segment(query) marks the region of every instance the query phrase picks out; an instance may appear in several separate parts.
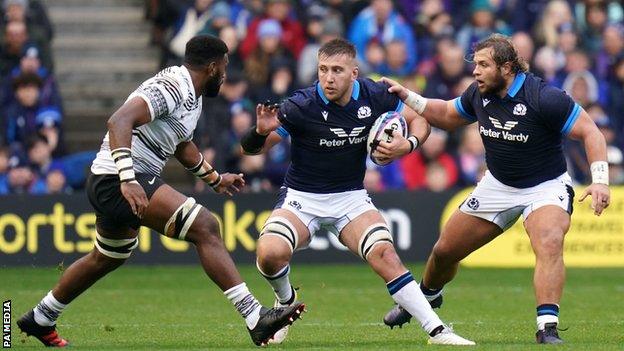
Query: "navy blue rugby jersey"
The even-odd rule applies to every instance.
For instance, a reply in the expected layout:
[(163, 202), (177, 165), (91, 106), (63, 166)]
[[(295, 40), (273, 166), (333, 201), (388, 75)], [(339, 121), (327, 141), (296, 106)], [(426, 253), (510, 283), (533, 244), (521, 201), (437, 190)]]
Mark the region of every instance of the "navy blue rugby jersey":
[(366, 144), (369, 131), (378, 116), (387, 111), (402, 111), (403, 103), (395, 94), (388, 93), (386, 84), (378, 83), (366, 78), (358, 78), (353, 84), (353, 91), (349, 103), (345, 106), (339, 106), (326, 98), (318, 81), (314, 86), (297, 91), (282, 104), (278, 116), (282, 125), (277, 131), (282, 137), (291, 136), (291, 161), (284, 180), (284, 185), (296, 190), (314, 193), (332, 193), (363, 189), (363, 182), (367, 152)]
[(548, 85), (539, 78), (529, 73), (518, 73), (504, 98), (494, 94), (481, 95), (475, 82), (459, 97), (454, 100), (455, 107), (463, 117), (471, 121), (478, 121), (479, 131), (485, 147), (487, 167), (496, 179), (509, 186), (520, 188), (527, 188), (557, 177), (566, 171), (566, 163), (562, 148), (563, 138), (569, 133), (580, 114), (581, 108), (564, 91)]

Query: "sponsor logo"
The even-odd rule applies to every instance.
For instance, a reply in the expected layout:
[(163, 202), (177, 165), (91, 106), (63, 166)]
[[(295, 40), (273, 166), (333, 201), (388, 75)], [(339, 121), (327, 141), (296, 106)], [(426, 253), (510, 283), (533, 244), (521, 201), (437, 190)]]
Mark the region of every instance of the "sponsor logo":
[(477, 210), (478, 209), (480, 204), (479, 203), (478, 199), (477, 199), (473, 197), (467, 200), (467, 206), (473, 210)]
[(503, 126), (501, 123), (498, 119), (491, 117), (489, 117), (490, 121), (491, 121), (495, 128), (506, 130), (510, 130), (514, 128), (519, 122), (517, 121), (507, 121)]
[(491, 100), (489, 99), (484, 99), (486, 98), (482, 99), (483, 107), (485, 107), (489, 104)]
[(503, 139), (509, 141), (526, 143), (530, 136), (523, 133), (513, 134), (507, 131), (500, 131), (494, 130), (480, 126), (479, 131), (482, 135), (492, 138), (499, 139)]
[(325, 121), (327, 121), (328, 117), (328, 112), (326, 111), (322, 111), (321, 113)]
[(3, 335), (2, 344), (3, 348), (11, 348), (11, 300), (7, 300), (3, 302), (3, 312), (2, 316), (3, 328), (2, 326)]
[(347, 133), (344, 129), (340, 128), (329, 128), (333, 133), (341, 139), (320, 139), (319, 144), (321, 146), (335, 147), (339, 146), (358, 144), (364, 142), (368, 138), (365, 136), (358, 136), (363, 132), (366, 127), (363, 126), (352, 129), (350, 133)]
[(154, 178), (150, 181), (147, 182), (151, 185), (153, 185), (156, 177), (152, 177)]
[(361, 106), (358, 110), (358, 118), (363, 119), (363, 118), (367, 118), (371, 116), (371, 108), (368, 106)]
[(301, 210), (302, 206), (298, 201), (292, 200), (288, 202), (288, 205), (298, 210)]
[(558, 196), (559, 200), (562, 201), (564, 200), (564, 196), (560, 196), (562, 195)]
[(527, 109), (527, 108), (524, 104), (520, 103), (519, 103), (517, 104), (516, 104), (513, 110), (513, 114), (516, 115), (522, 116), (526, 115)]

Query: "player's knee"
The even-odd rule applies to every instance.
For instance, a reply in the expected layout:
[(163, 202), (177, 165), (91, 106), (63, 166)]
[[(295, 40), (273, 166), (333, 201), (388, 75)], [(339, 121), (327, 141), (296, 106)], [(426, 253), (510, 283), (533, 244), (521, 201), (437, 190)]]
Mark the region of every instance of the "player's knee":
[(542, 256), (544, 255), (549, 256), (553, 256), (561, 255), (563, 249), (564, 233), (560, 229), (556, 228), (551, 228), (541, 233), (535, 248), (536, 254)]
[[(165, 225), (164, 230), (164, 234), (169, 237), (181, 240), (195, 242), (203, 238), (204, 234), (202, 231), (205, 231), (204, 226), (197, 222), (199, 216), (206, 221), (205, 217), (209, 215), (206, 210), (191, 197), (189, 197), (173, 213)], [(186, 236), (193, 231), (192, 235)], [(190, 230), (192, 226), (194, 230)]]
[[(358, 254), (362, 259), (367, 260), (370, 255), (374, 252), (378, 254), (380, 252), (384, 252), (391, 247), (391, 251), (396, 253), (393, 246), (393, 240), (388, 228), (385, 224), (379, 223), (375, 223), (364, 230), (363, 234), (358, 243)], [(378, 246), (381, 251), (375, 250)], [(382, 248), (386, 248), (383, 251)]]
[(402, 263), (393, 245), (389, 242), (386, 242), (379, 245), (376, 245), (370, 252), (367, 258), (367, 260), (371, 265), (375, 264), (379, 264), (389, 268), (402, 266)]
[(436, 261), (441, 262), (452, 261), (456, 260), (456, 254), (453, 245), (447, 242), (438, 240), (434, 246), (432, 253)]
[[(275, 238), (283, 242), (291, 254), (298, 247), (299, 235), (294, 224), (284, 217), (276, 216), (268, 218), (260, 233), (259, 245), (265, 245), (264, 243), (274, 242)], [(284, 245), (274, 245), (279, 248), (284, 247)]]
[[(276, 271), (282, 268), (287, 264), (288, 264), (292, 256), (292, 252), (288, 248), (288, 247), (280, 242), (275, 242), (276, 238), (272, 240), (270, 236), (268, 236), (260, 239), (257, 244), (256, 254), (257, 256), (257, 266), (263, 274), (272, 274)], [(278, 246), (274, 244), (279, 243)]]
[(215, 216), (208, 211), (203, 209), (197, 217), (193, 225), (192, 233), (189, 233), (186, 240), (190, 241), (196, 244), (203, 243), (212, 245), (216, 242), (221, 243), (222, 239), (220, 233), (219, 223)]

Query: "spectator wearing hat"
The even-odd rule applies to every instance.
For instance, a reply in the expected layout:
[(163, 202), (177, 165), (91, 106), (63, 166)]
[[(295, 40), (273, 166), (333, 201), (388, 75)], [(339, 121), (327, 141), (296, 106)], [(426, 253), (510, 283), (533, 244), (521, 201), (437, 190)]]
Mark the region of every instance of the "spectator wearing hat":
[[(0, 50), (0, 77), (7, 77), (14, 68), (19, 66), (21, 58), (23, 57), (29, 48), (37, 46), (29, 40), (26, 24), (24, 22), (12, 21), (7, 24), (4, 30), (4, 42)], [(51, 64), (51, 60), (49, 58), (42, 58), (43, 65), (49, 68)]]
[(181, 64), (184, 55), (186, 43), (200, 31), (205, 27), (211, 17), (211, 12), (208, 10), (213, 0), (195, 0), (194, 5), (183, 12), (174, 25), (174, 33), (166, 48), (168, 48), (166, 66)]
[(247, 29), (247, 34), (241, 44), (240, 50), (241, 55), (245, 60), (253, 54), (259, 45), (260, 38), (262, 37), (259, 32), (261, 24), (270, 19), (277, 21), (280, 27), (280, 41), (285, 49), (294, 57), (298, 59), (307, 41), (304, 29), (301, 24), (297, 19), (291, 17), (291, 4), (290, 0), (264, 0), (265, 6), (265, 10), (263, 14), (253, 19)]
[(408, 54), (405, 63), (401, 69), (402, 72), (413, 72), (416, 66), (418, 60), (417, 53), (417, 47), (412, 28), (395, 9), (391, 0), (373, 0), (369, 6), (360, 12), (350, 25), (348, 36), (349, 40), (356, 46), (359, 62), (365, 61), (365, 52), (370, 42), (376, 42), (383, 47), (394, 41), (402, 41), (405, 46), (405, 50)]
[(269, 78), (271, 63), (275, 60), (289, 60), (294, 63), (293, 55), (283, 46), (283, 42), (281, 41), (282, 29), (278, 21), (274, 19), (266, 19), (261, 21), (257, 28), (258, 41), (258, 45), (251, 54), (244, 62), (244, 72), (250, 83), (252, 90), (256, 91), (270, 86)]
[(32, 194), (34, 193), (41, 194), (45, 188), (45, 184), (43, 180), (37, 177), (30, 167), (28, 160), (24, 157), (13, 155), (9, 160), (9, 168), (7, 176), (7, 185), (6, 189), (0, 189), (6, 191), (6, 194)]
[(495, 8), (490, 4), (489, 0), (473, 0), (470, 9), (471, 16), (469, 22), (467, 23), (458, 31), (456, 39), (458, 43), (466, 52), (470, 51), (474, 44), (486, 38), (492, 34), (495, 33), (510, 35), (511, 31), (507, 24), (501, 20), (497, 20), (495, 16)]
[(220, 1), (213, 4), (210, 8), (210, 17), (208, 21), (204, 27), (198, 31), (197, 35), (206, 34), (218, 36), (221, 29), (227, 26), (231, 26), (231, 14), (230, 5), (224, 1)]

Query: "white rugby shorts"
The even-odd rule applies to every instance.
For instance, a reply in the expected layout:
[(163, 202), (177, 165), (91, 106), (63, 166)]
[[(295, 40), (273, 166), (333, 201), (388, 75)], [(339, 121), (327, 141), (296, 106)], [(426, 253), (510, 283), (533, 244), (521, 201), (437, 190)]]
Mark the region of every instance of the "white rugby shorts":
[(296, 215), (307, 227), (310, 233), (310, 239), (321, 228), (326, 229), (338, 237), (343, 228), (351, 221), (365, 212), (371, 210), (377, 210), (365, 189), (335, 193), (319, 194), (300, 191), (285, 187), (280, 188), (279, 198), (275, 208), (287, 209)]
[(554, 179), (546, 181), (529, 188), (517, 188), (505, 185), (496, 179), (490, 172), (486, 171), (485, 175), (473, 191), (460, 206), (460, 210), (467, 214), (482, 218), (494, 223), (504, 230), (508, 229), (516, 222), (521, 214), (525, 221), (532, 211), (547, 205), (554, 205), (560, 207), (571, 215), (573, 203), (574, 192), (571, 186), (571, 179), (567, 172)]

